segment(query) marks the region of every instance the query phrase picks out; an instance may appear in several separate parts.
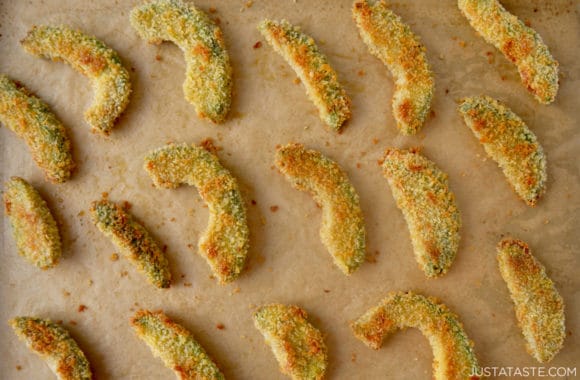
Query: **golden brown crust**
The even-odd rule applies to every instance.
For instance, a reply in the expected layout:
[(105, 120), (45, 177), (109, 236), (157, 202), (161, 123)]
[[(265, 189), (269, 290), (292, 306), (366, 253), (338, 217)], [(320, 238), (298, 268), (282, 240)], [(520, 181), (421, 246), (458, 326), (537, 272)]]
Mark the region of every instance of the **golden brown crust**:
[(92, 379), (92, 374), (89, 363), (85, 356), (67, 330), (61, 326), (50, 321), (51, 320), (31, 317), (18, 317), (9, 321), (17, 336), (26, 343), (29, 348), (45, 360), (51, 369), (60, 380), (88, 380)]
[(324, 378), (328, 362), (327, 351), (321, 332), (310, 324), (307, 320), (307, 313), (298, 306), (278, 304), (271, 304), (260, 307), (255, 313), (253, 318), (255, 327), (262, 333), (267, 343), (271, 348), (280, 366), (280, 370), (295, 380), (318, 380)]
[(233, 83), (232, 78), (232, 70), (222, 31), (210, 17), (189, 3), (185, 3), (179, 0), (156, 0), (133, 9), (130, 18), (131, 24), (141, 37), (152, 43), (160, 43), (164, 41), (171, 41), (180, 47), (184, 54), (186, 65), (186, 76), (183, 88), (186, 99), (195, 106), (198, 116), (216, 123), (221, 123), (225, 121), (231, 105)]
[(258, 29), (266, 39), (269, 44), (289, 63), (305, 86), (308, 96), (318, 108), (320, 117), (331, 129), (339, 132), (344, 124), (351, 116), (350, 106), (351, 102), (345, 91), (338, 81), (338, 77), (335, 71), (330, 65), (325, 55), (320, 51), (313, 38), (302, 32), (300, 28), (291, 24), (287, 20), (275, 21), (265, 19), (258, 25)]
[(149, 346), (155, 357), (160, 357), (166, 366), (174, 370), (177, 377), (182, 380), (223, 380), (224, 376), (216, 365), (203, 348), (194, 338), (191, 332), (172, 320), (160, 311), (153, 312), (146, 310), (139, 310), (131, 320), (131, 324), (138, 336)]
[(392, 74), (395, 81), (395, 87), (393, 97), (393, 114), (397, 122), (397, 126), (402, 134), (409, 135), (416, 134), (421, 128), (429, 113), (434, 91), (434, 78), (425, 54), (425, 47), (421, 44), (419, 39), (411, 30), (408, 25), (404, 24), (399, 16), (391, 11), (383, 0), (377, 1), (371, 5), (367, 0), (358, 0), (354, 2), (352, 13), (359, 30), (360, 35), (372, 54), (381, 60), (388, 68)]
[(461, 226), (461, 217), (453, 194), (449, 188), (447, 177), (435, 164), (420, 153), (418, 149), (403, 150), (392, 148), (386, 150), (382, 163), (383, 173), (387, 179), (398, 207), (402, 212), (408, 225), (416, 258), (421, 268), (428, 277), (436, 277), (445, 274), (453, 262), (457, 253), (460, 239), (459, 230)]
[(201, 196), (207, 203), (210, 215), (207, 229), (199, 241), (199, 252), (209, 263), (214, 273), (222, 283), (233, 281), (239, 276), (244, 267), (249, 245), (249, 230), (247, 224), (245, 206), (236, 180), (227, 169), (223, 167), (215, 155), (198, 146), (183, 144), (162, 147), (148, 154), (145, 159), (144, 167), (157, 187), (175, 188), (182, 184), (188, 184), (197, 188)]
[(376, 307), (372, 308), (357, 320), (351, 324), (354, 335), (372, 349), (379, 349), (387, 337), (396, 331), (410, 327), (419, 329), (428, 340), (432, 348), (434, 356), (433, 367), (433, 375), (436, 380), (479, 379), (474, 374), (481, 373), (473, 348), (473, 344), (464, 331), (458, 317), (443, 304), (433, 297), (427, 297), (409, 292), (392, 292)]
[(543, 149), (534, 134), (521, 119), (506, 106), (497, 100), (487, 96), (464, 98), (458, 108), (463, 117), (465, 122), (482, 144), (488, 155), (499, 165), (508, 181), (519, 197), (530, 206), (534, 206), (546, 190), (547, 176), (547, 164)]
[(124, 209), (115, 203), (105, 200), (101, 200), (92, 203), (90, 210), (93, 221), (100, 231), (112, 240), (122, 254), (130, 260), (142, 272), (146, 275), (149, 282), (155, 286), (161, 288), (169, 288), (171, 283), (171, 274), (168, 261), (163, 251), (144, 226), (134, 219), (134, 217)]
[(358, 195), (349, 180), (346, 174), (337, 163), (329, 159), (316, 150), (307, 150), (302, 144), (291, 143), (277, 149), (275, 163), (278, 168), (295, 188), (312, 193), (315, 200), (322, 208), (322, 224), (320, 232), (321, 239), (333, 257), (336, 265), (346, 274), (352, 273), (364, 262), (366, 245), (365, 238), (365, 226)]
[(128, 70), (123, 65), (118, 54), (101, 41), (80, 31), (72, 29), (66, 26), (35, 26), (28, 33), (21, 43), (25, 50), (32, 54), (58, 61), (65, 61), (78, 71), (90, 79), (94, 90), (94, 102), (85, 112), (85, 118), (95, 131), (108, 135), (113, 127), (115, 122), (128, 105), (131, 92), (131, 84)]
[(3, 196), (6, 214), (9, 218), (19, 254), (32, 264), (41, 269), (47, 269), (56, 266), (62, 253), (60, 234), (56, 222), (44, 200), (36, 190), (22, 178), (12, 177), (5, 185), (5, 191)]
[(516, 317), (525, 339), (528, 352), (541, 363), (549, 362), (562, 348), (565, 337), (565, 326), (564, 303), (552, 281), (547, 275), (544, 267), (532, 254), (528, 245), (519, 239), (505, 238), (498, 245), (497, 249), (498, 253), (497, 257), (501, 274), (508, 287), (512, 299), (515, 305)]
[(61, 183), (69, 179), (75, 166), (72, 158), (70, 141), (65, 128), (45, 103), (40, 99), (32, 94), (20, 84), (11, 80), (6, 75), (0, 75), (0, 122), (4, 124), (26, 143), (34, 160), (40, 168), (44, 170), (47, 179), (54, 183)]
[(558, 90), (558, 63), (552, 56), (538, 33), (512, 14), (506, 11), (498, 0), (458, 0), (458, 7), (469, 21), (472, 27), (489, 43), (493, 45), (504, 54), (507, 59), (514, 63), (517, 67), (522, 81), (527, 90), (541, 103), (548, 104), (554, 101)]

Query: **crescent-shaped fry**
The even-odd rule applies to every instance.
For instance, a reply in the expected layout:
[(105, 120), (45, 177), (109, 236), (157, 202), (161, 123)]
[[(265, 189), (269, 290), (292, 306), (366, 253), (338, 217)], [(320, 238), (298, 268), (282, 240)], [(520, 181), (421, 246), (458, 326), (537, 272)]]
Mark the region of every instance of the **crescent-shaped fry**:
[(93, 221), (100, 231), (110, 239), (124, 256), (128, 258), (139, 270), (146, 275), (148, 281), (155, 286), (161, 288), (169, 288), (171, 283), (171, 274), (168, 261), (163, 251), (144, 226), (137, 221), (133, 216), (120, 206), (112, 202), (105, 200), (100, 200), (92, 203), (90, 210)]
[(288, 375), (294, 380), (316, 380), (323, 379), (328, 364), (327, 351), (321, 332), (307, 321), (307, 314), (301, 307), (278, 304), (271, 304), (260, 307), (253, 316), (254, 324), (264, 337), (266, 342), (271, 348), (280, 366), (281, 372)]
[(498, 253), (497, 257), (501, 274), (508, 287), (512, 299), (515, 305), (516, 317), (525, 339), (528, 352), (541, 363), (549, 362), (562, 348), (566, 333), (565, 328), (564, 302), (551, 280), (546, 273), (544, 266), (533, 256), (527, 244), (520, 240), (506, 238), (499, 243), (497, 249)]
[(209, 221), (208, 226), (198, 244), (200, 254), (207, 260), (214, 273), (222, 283), (231, 282), (239, 276), (244, 267), (249, 245), (249, 234), (244, 203), (236, 180), (227, 169), (223, 167), (216, 156), (203, 148), (195, 145), (179, 144), (181, 145), (169, 145), (158, 149), (146, 155), (144, 168), (148, 172), (156, 187), (165, 188), (175, 188), (182, 184), (188, 184), (197, 188), (202, 199), (207, 203), (209, 211)]
[(163, 41), (172, 41), (183, 51), (186, 64), (186, 76), (183, 88), (185, 98), (194, 106), (199, 117), (217, 123), (224, 122), (231, 107), (232, 89), (233, 85), (232, 76), (232, 69), (221, 30), (210, 17), (190, 4), (186, 4), (179, 0), (157, 0), (132, 9), (130, 20), (131, 24), (140, 36), (151, 43), (159, 44)]
[(47, 179), (54, 183), (60, 183), (69, 179), (75, 166), (71, 153), (71, 145), (65, 129), (62, 124), (43, 101), (32, 94), (18, 82), (14, 82), (4, 75), (0, 75), (0, 122), (4, 124), (27, 144), (33, 159), (44, 172)]
[(376, 307), (369, 310), (362, 316), (351, 324), (354, 335), (369, 347), (378, 350), (388, 336), (395, 332), (409, 327), (419, 329), (428, 340), (432, 348), (434, 357), (433, 366), (433, 377), (437, 380), (479, 379), (477, 374), (482, 372), (480, 368), (473, 348), (473, 344), (466, 334), (457, 315), (452, 312), (443, 304), (433, 297), (427, 297), (409, 292), (392, 292)]
[(317, 151), (305, 149), (303, 145), (294, 143), (277, 148), (275, 163), (278, 169), (296, 189), (310, 192), (322, 209), (322, 223), (320, 234), (322, 241), (333, 257), (335, 264), (347, 275), (355, 271), (365, 261), (365, 226), (358, 195), (345, 173), (338, 164)]
[(19, 254), (29, 262), (41, 269), (47, 269), (55, 266), (60, 258), (62, 253), (60, 235), (56, 222), (45, 201), (35, 189), (23, 179), (18, 177), (12, 177), (5, 185), (5, 190), (3, 195), (6, 214), (9, 218)]
[(308, 96), (314, 103), (319, 111), (320, 118), (332, 129), (339, 132), (345, 121), (349, 119), (351, 115), (350, 106), (351, 102), (344, 89), (338, 81), (338, 77), (335, 71), (330, 65), (325, 55), (320, 51), (313, 38), (303, 33), (300, 28), (291, 24), (287, 20), (275, 21), (265, 19), (258, 25), (258, 29), (269, 43), (288, 63), (294, 70), (304, 85)]
[(28, 33), (21, 43), (25, 50), (34, 55), (58, 61), (64, 61), (89, 79), (93, 88), (94, 94), (93, 104), (85, 111), (85, 119), (92, 126), (93, 130), (108, 135), (113, 127), (116, 120), (125, 109), (129, 101), (131, 90), (131, 84), (128, 70), (124, 67), (118, 54), (112, 49), (99, 40), (80, 31), (71, 29), (66, 26), (35, 26)]
[(174, 371), (178, 379), (185, 380), (223, 380), (225, 377), (200, 344), (194, 338), (191, 332), (169, 318), (161, 311), (153, 312), (145, 310), (139, 310), (131, 320), (131, 324), (137, 334), (149, 347), (155, 357), (160, 357), (166, 366)]
[(409, 229), (415, 255), (420, 267), (428, 277), (437, 277), (446, 273), (454, 260), (459, 246), (461, 219), (454, 195), (449, 188), (447, 176), (435, 164), (420, 153), (418, 149), (402, 150), (392, 148), (386, 150), (382, 163), (383, 173), (389, 184), (398, 207), (402, 211)]
[(548, 104), (554, 101), (558, 90), (558, 63), (552, 56), (538, 33), (505, 9), (498, 0), (458, 0), (458, 6), (471, 25), (486, 41), (494, 46), (503, 53), (506, 58), (517, 66), (522, 81), (527, 90), (541, 103)]
[(47, 319), (43, 319), (31, 317), (17, 317), (9, 321), (9, 323), (18, 337), (25, 342), (29, 348), (45, 360), (45, 361), (58, 378), (62, 380), (88, 380), (92, 379), (92, 374), (89, 362), (74, 339), (72, 338), (67, 330), (58, 324), (54, 323)]
[(519, 197), (530, 206), (534, 206), (545, 191), (547, 179), (546, 160), (542, 147), (534, 134), (518, 116), (502, 103), (488, 96), (481, 96), (462, 99), (458, 108), (465, 122), (482, 144), (486, 152), (501, 168), (507, 180)]
[(393, 115), (397, 122), (397, 126), (400, 132), (405, 135), (412, 135), (417, 133), (424, 123), (430, 111), (434, 90), (434, 78), (425, 54), (426, 49), (420, 42), (419, 38), (412, 32), (408, 25), (404, 24), (399, 16), (391, 11), (383, 0), (377, 1), (370, 5), (367, 0), (355, 1), (353, 8), (353, 17), (358, 27), (360, 35), (371, 53), (381, 60), (387, 67), (393, 76), (395, 83), (395, 87), (393, 95)]
[(113, 127), (116, 121), (127, 106), (131, 92), (131, 83), (128, 70), (122, 64), (118, 54), (103, 42), (80, 31), (61, 26), (36, 26), (31, 29), (21, 43), (25, 50), (31, 54), (57, 61), (63, 61), (67, 63), (90, 80), (94, 93), (94, 103), (85, 111), (85, 119), (95, 131), (108, 135)]

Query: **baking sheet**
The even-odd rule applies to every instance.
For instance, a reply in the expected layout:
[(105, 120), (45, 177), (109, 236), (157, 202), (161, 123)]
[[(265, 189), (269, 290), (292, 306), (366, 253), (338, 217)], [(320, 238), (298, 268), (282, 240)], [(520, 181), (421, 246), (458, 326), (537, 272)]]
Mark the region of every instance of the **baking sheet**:
[[(0, 4), (0, 71), (21, 82), (47, 102), (70, 131), (78, 169), (71, 180), (61, 185), (49, 184), (30, 158), (25, 144), (6, 128), (0, 128), (1, 178), (19, 175), (34, 184), (48, 201), (61, 226), (65, 256), (56, 268), (41, 272), (18, 256), (2, 209), (0, 285), (0, 377), (4, 379), (51, 379), (50, 369), (17, 339), (5, 321), (17, 315), (35, 315), (63, 321), (86, 353), (99, 379), (173, 379), (173, 375), (133, 333), (127, 322), (138, 308), (160, 309), (192, 331), (230, 379), (284, 379), (272, 354), (250, 319), (255, 306), (268, 302), (295, 303), (308, 310), (311, 322), (324, 333), (329, 351), (328, 379), (430, 379), (433, 354), (425, 338), (415, 329), (394, 335), (375, 353), (353, 337), (347, 324), (380, 301), (389, 290), (411, 290), (438, 297), (459, 314), (482, 366), (538, 367), (538, 363), (526, 353), (507, 289), (497, 270), (494, 247), (504, 233), (526, 240), (548, 271), (566, 302), (567, 336), (564, 347), (549, 366), (576, 368), (580, 354), (578, 331), (580, 324), (579, 230), (580, 180), (579, 162), (580, 10), (579, 1), (504, 1), (506, 8), (531, 24), (540, 33), (561, 66), (561, 88), (554, 105), (540, 106), (522, 87), (516, 70), (502, 55), (475, 34), (452, 1), (425, 0), (392, 2), (392, 8), (422, 37), (437, 82), (432, 115), (418, 137), (399, 136), (390, 108), (394, 82), (381, 62), (368, 53), (351, 18), (351, 1), (257, 0), (248, 8), (245, 1), (195, 1), (198, 6), (220, 20), (234, 69), (235, 93), (230, 119), (219, 127), (198, 119), (192, 106), (183, 98), (184, 63), (181, 51), (173, 44), (147, 45), (128, 23), (129, 12), (140, 1), (5, 1)], [(165, 190), (154, 189), (142, 166), (144, 154), (168, 142), (198, 143), (209, 137), (220, 147), (219, 158), (238, 177), (247, 205), (252, 243), (246, 272), (231, 285), (218, 286), (203, 258), (196, 253), (197, 240), (207, 224), (207, 210), (193, 187)], [(441, 279), (427, 280), (414, 261), (408, 230), (376, 162), (385, 148), (418, 146), (448, 174), (463, 218), (460, 251), (449, 273)], [(309, 195), (295, 190), (272, 168), (275, 146), (292, 140), (321, 151), (342, 165), (359, 193), (367, 227), (368, 262), (348, 278), (335, 267), (318, 236), (321, 213)], [(108, 139), (91, 133), (82, 116), (93, 97), (88, 81), (66, 65), (38, 59), (25, 53), (18, 43), (33, 24), (68, 24), (93, 34), (118, 51), (126, 65), (132, 68), (133, 94), (130, 105)], [(485, 93), (505, 101), (535, 132), (548, 155), (548, 192), (536, 208), (529, 208), (515, 196), (502, 175), (456, 113), (456, 98)], [(262, 39), (254, 26), (264, 17), (289, 19), (317, 40), (353, 100), (353, 117), (341, 135), (327, 131), (288, 65), (264, 41), (260, 49), (253, 46)], [(130, 201), (133, 213), (166, 245), (175, 284), (168, 290), (156, 290), (123, 258), (112, 262), (113, 245), (91, 224), (87, 208), (106, 191), (113, 201)]]

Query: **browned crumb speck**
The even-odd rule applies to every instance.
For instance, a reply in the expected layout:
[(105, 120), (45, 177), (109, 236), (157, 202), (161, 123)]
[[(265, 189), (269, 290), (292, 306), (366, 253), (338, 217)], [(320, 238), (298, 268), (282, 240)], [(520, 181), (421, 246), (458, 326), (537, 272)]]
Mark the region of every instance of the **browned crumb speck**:
[(205, 138), (207, 139), (202, 140), (199, 145), (209, 152), (217, 156), (217, 152), (221, 151), (222, 147), (215, 145), (214, 141), (210, 138)]

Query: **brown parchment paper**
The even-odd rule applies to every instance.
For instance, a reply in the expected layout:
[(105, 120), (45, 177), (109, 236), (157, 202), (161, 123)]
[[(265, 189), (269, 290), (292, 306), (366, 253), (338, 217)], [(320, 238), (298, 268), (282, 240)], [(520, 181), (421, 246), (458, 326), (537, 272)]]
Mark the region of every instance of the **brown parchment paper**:
[[(298, 304), (309, 312), (311, 322), (324, 332), (329, 352), (328, 379), (430, 379), (433, 355), (426, 339), (415, 329), (393, 335), (376, 353), (353, 337), (347, 325), (392, 290), (411, 290), (438, 297), (459, 315), (484, 367), (532, 367), (540, 365), (526, 353), (507, 289), (497, 269), (495, 246), (503, 234), (511, 234), (528, 242), (549, 273), (566, 302), (567, 338), (563, 349), (549, 366), (574, 368), (580, 364), (579, 331), (580, 324), (579, 205), (580, 36), (579, 1), (504, 1), (506, 8), (537, 29), (561, 65), (561, 88), (554, 105), (540, 106), (522, 87), (516, 69), (471, 29), (452, 0), (393, 1), (392, 6), (422, 39), (437, 82), (432, 114), (419, 136), (400, 137), (391, 113), (392, 78), (381, 62), (368, 53), (351, 18), (351, 1), (257, 0), (248, 8), (245, 1), (196, 0), (198, 6), (220, 21), (234, 66), (235, 94), (228, 122), (216, 126), (197, 118), (193, 107), (183, 97), (184, 62), (181, 51), (173, 44), (147, 45), (128, 24), (129, 11), (141, 1), (7, 0), (0, 2), (0, 72), (20, 81), (46, 101), (69, 129), (78, 169), (71, 180), (61, 185), (49, 184), (30, 158), (26, 145), (5, 127), (0, 128), (1, 174), (3, 182), (13, 175), (23, 176), (41, 191), (60, 223), (65, 254), (58, 267), (42, 272), (18, 257), (9, 224), (2, 209), (0, 288), (0, 379), (51, 379), (50, 369), (17, 339), (5, 321), (17, 315), (34, 315), (63, 321), (87, 355), (98, 379), (169, 379), (175, 377), (134, 334), (127, 322), (138, 308), (161, 309), (193, 332), (229, 379), (284, 379), (275, 360), (250, 318), (257, 305), (272, 302)], [(168, 142), (198, 143), (209, 137), (220, 147), (219, 157), (239, 180), (247, 206), (252, 243), (246, 272), (231, 285), (219, 286), (204, 259), (196, 253), (197, 241), (207, 224), (207, 210), (193, 187), (156, 190), (142, 167), (144, 154)], [(423, 145), (425, 154), (447, 172), (462, 214), (461, 249), (448, 275), (429, 281), (415, 263), (407, 227), (376, 162), (387, 146), (406, 147)], [(367, 227), (368, 262), (348, 278), (336, 268), (318, 236), (321, 214), (310, 195), (294, 190), (273, 167), (274, 147), (294, 140), (321, 151), (342, 165), (359, 193)], [(109, 138), (91, 134), (82, 114), (93, 99), (89, 81), (66, 65), (29, 56), (18, 43), (33, 24), (61, 24), (75, 26), (101, 39), (118, 51), (126, 65), (132, 68), (133, 94), (131, 103)], [(548, 191), (536, 208), (529, 208), (513, 193), (496, 164), (490, 160), (455, 110), (458, 97), (485, 93), (505, 101), (535, 132), (548, 155)], [(264, 17), (289, 19), (315, 38), (337, 72), (353, 102), (353, 117), (341, 135), (326, 130), (292, 70), (264, 41), (259, 49), (253, 46), (262, 39), (255, 26)], [(169, 290), (156, 290), (122, 256), (117, 262), (109, 259), (116, 249), (93, 225), (88, 214), (89, 205), (105, 191), (111, 200), (131, 202), (133, 212), (166, 248), (175, 282)]]

